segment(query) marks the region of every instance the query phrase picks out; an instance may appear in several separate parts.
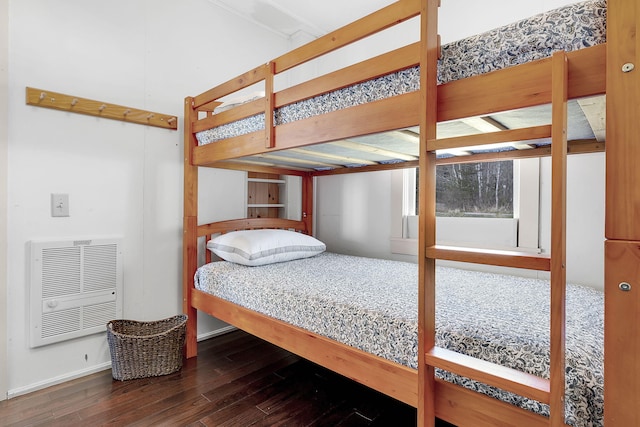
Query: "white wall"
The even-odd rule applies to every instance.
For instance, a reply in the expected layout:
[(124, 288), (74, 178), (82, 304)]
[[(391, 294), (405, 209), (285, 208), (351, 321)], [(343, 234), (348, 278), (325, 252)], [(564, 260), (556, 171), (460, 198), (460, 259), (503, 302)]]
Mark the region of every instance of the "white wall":
[[(604, 287), (604, 230), (605, 208), (605, 153), (595, 153), (568, 156), (567, 165), (567, 281), (583, 284), (601, 289)], [(548, 254), (550, 246), (551, 163), (550, 158), (543, 158), (541, 162), (540, 186), (541, 192), (541, 212), (540, 243)]]
[(568, 4), (576, 3), (576, 0), (533, 0), (525, 1), (491, 0), (482, 1), (466, 0), (444, 0), (439, 10), (438, 30), (443, 44), (457, 40), (489, 30)]
[(415, 257), (391, 253), (391, 174), (387, 171), (372, 172), (318, 177), (316, 181), (316, 202), (315, 206), (316, 236), (325, 243), (331, 252), (352, 254), (376, 258), (384, 258), (408, 261), (414, 261)]
[(8, 388), (7, 375), (7, 303), (6, 299), (7, 279), (7, 220), (6, 216), (7, 210), (7, 175), (8, 113), (7, 97), (8, 75), (8, 0), (0, 0), (0, 313), (4, 313), (0, 316), (0, 400), (5, 400)]
[[(182, 119), (178, 132), (34, 107), (25, 105), (25, 86), (29, 86), (183, 117), (183, 97), (194, 95), (285, 52), (288, 42), (277, 35), (252, 25), (204, 0), (99, 1), (95, 0), (9, 0), (9, 66), (8, 193), (5, 199), (0, 174), (0, 200), (8, 202), (7, 268), (8, 286), (8, 389), (12, 395), (105, 367), (109, 357), (104, 333), (30, 350), (28, 343), (28, 296), (26, 244), (31, 239), (106, 236), (122, 236), (124, 244), (124, 318), (157, 319), (181, 312), (182, 162)], [(209, 186), (210, 208), (215, 209), (207, 220), (234, 218), (244, 209), (244, 199), (238, 195), (244, 184), (243, 173), (213, 170), (201, 172), (201, 187)], [(50, 218), (49, 194), (54, 192), (70, 194), (70, 218)], [(220, 325), (215, 321), (202, 325), (201, 334)]]

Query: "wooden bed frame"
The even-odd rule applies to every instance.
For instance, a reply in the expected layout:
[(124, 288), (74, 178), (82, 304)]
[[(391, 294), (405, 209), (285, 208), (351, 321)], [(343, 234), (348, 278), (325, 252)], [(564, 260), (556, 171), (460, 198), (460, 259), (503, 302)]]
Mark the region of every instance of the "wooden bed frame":
[[(438, 0), (399, 0), (391, 5), (195, 97), (185, 98), (185, 120), (183, 306), (189, 317), (187, 333), (187, 357), (197, 356), (196, 313), (200, 310), (418, 408), (418, 425), (433, 426), (435, 416), (457, 425), (564, 425), (564, 354), (566, 231), (566, 153), (602, 151), (602, 143), (573, 145), (566, 140), (567, 100), (607, 93), (606, 180), (605, 305), (605, 421), (607, 425), (640, 425), (636, 404), (640, 399), (640, 288), (640, 220), (640, 171), (635, 164), (640, 156), (640, 70), (632, 70), (640, 51), (640, 8), (635, 0), (608, 0), (608, 43), (509, 68), (436, 86), (436, 72), (438, 48), (437, 23)], [(312, 172), (237, 162), (240, 157), (409, 127), (420, 125), (419, 326), (419, 370), (415, 371), (197, 291), (193, 286), (199, 239), (220, 232), (249, 228), (291, 228), (312, 233), (313, 177), (334, 173), (357, 172), (416, 166), (416, 162)], [(552, 140), (551, 148), (484, 155), (480, 159), (552, 155), (552, 236), (550, 257), (513, 252), (444, 247), (435, 244), (435, 183), (436, 149), (472, 146), (533, 132), (547, 131)], [(441, 259), (551, 271), (551, 373), (548, 381), (435, 347), (435, 259)], [(302, 176), (302, 220), (249, 219), (198, 225), (197, 170), (202, 166)], [(274, 93), (273, 76), (415, 16), (421, 16), (421, 42)], [(420, 65), (420, 91), (276, 126), (273, 122), (273, 109), (416, 64)], [(435, 131), (438, 122), (543, 104), (552, 104), (552, 122), (550, 127), (438, 140)], [(437, 367), (550, 404), (551, 417), (543, 417), (434, 378)], [(196, 132), (266, 111), (265, 130), (198, 147)], [(220, 114), (211, 114), (219, 98), (264, 81), (265, 97)]]

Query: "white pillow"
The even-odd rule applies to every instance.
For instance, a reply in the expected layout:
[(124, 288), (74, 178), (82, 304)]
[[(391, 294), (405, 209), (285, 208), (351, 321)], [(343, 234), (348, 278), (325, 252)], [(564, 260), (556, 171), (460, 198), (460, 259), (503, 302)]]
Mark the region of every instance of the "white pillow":
[(325, 251), (326, 245), (313, 237), (302, 233), (279, 229), (262, 229), (258, 230), (247, 230), (231, 232), (219, 236), (207, 242), (207, 248), (224, 260), (249, 266), (258, 266), (273, 263), (311, 257)]
[(265, 91), (256, 91), (251, 93), (237, 96), (233, 98), (226, 101), (214, 108), (214, 114), (217, 114), (235, 107), (242, 104), (250, 102), (257, 99), (265, 97)]

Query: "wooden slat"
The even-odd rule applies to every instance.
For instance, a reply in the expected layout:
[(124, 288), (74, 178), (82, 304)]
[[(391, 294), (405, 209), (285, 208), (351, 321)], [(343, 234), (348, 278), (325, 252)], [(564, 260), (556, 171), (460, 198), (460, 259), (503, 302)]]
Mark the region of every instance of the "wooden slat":
[(258, 98), (260, 99), (253, 100), (221, 112), (196, 121), (192, 125), (193, 132), (198, 132), (209, 129), (255, 115), (265, 112), (265, 98)]
[(551, 229), (551, 271), (550, 280), (551, 290), (550, 313), (550, 366), (551, 392), (550, 411), (551, 425), (560, 425), (564, 423), (565, 413), (565, 353), (566, 297), (566, 188), (567, 166), (567, 133), (568, 65), (566, 56), (564, 52), (558, 52), (553, 55), (552, 62), (552, 164)]
[(462, 136), (458, 137), (445, 138), (428, 141), (427, 151), (432, 151), (445, 149), (462, 148), (508, 142), (513, 142), (547, 138), (551, 137), (551, 125), (542, 125), (533, 127), (507, 130)]
[(436, 378), (434, 391), (436, 416), (441, 419), (458, 426), (486, 427), (507, 426), (549, 427), (549, 419), (545, 417), (462, 387), (441, 380)]
[(178, 121), (176, 116), (170, 115), (114, 104), (96, 100), (79, 97), (41, 89), (26, 87), (26, 104), (34, 106), (41, 107), (114, 120), (174, 130), (177, 130)]
[(368, 135), (392, 129), (398, 129), (413, 126), (418, 122), (418, 110), (409, 111), (406, 106), (418, 106), (419, 93), (412, 92), (361, 105), (282, 125), (276, 127), (276, 146), (280, 149), (284, 149), (343, 139), (356, 135)]
[(606, 134), (606, 96), (595, 96), (593, 97), (578, 99), (577, 102), (585, 116), (593, 132), (595, 137), (598, 142), (604, 142)]
[(353, 141), (345, 140), (331, 142), (330, 144), (352, 150), (357, 151), (373, 154), (391, 159), (397, 159), (407, 161), (419, 160), (416, 156), (406, 154), (395, 151), (393, 151), (378, 147), (365, 144), (361, 144)]
[(327, 167), (334, 168), (344, 168), (344, 166), (337, 164), (324, 163), (319, 161), (313, 160), (309, 160), (292, 157), (283, 156), (276, 154), (260, 154), (256, 156), (256, 157), (283, 163), (288, 164), (304, 165), (309, 167), (316, 168), (323, 168)]
[(214, 234), (225, 233), (231, 231), (250, 229), (277, 228), (282, 229), (291, 229), (301, 231), (307, 231), (306, 226), (303, 221), (292, 220), (279, 218), (248, 218), (241, 219), (222, 221), (201, 225), (197, 227), (197, 236), (204, 236)]
[(434, 347), (425, 354), (426, 364), (487, 384), (543, 403), (549, 403), (549, 390), (550, 384), (549, 380), (545, 379), (513, 369), (438, 347)]
[(215, 164), (214, 167), (223, 169), (247, 171), (252, 172), (269, 173), (273, 173), (281, 175), (303, 176), (314, 170), (305, 168), (297, 169), (287, 168), (270, 163), (264, 164), (260, 164), (253, 162), (231, 161), (223, 161)]
[[(442, 158), (437, 159), (437, 164), (452, 164), (496, 161), (511, 160), (527, 158), (537, 158), (551, 156), (551, 145), (547, 145), (536, 148), (525, 150), (516, 150), (493, 152), (471, 154), (467, 156), (462, 156)], [(603, 152), (606, 144), (597, 142), (594, 140), (578, 141), (573, 141), (568, 143), (567, 154), (581, 154)]]
[[(536, 61), (511, 67), (501, 70), (444, 84), (438, 87), (438, 121), (441, 122), (475, 116), (482, 116), (496, 112), (551, 103), (551, 58)], [(598, 45), (567, 53), (569, 60), (569, 82), (568, 95), (570, 99), (601, 94), (605, 93), (605, 77), (606, 45)]]
[(321, 37), (276, 59), (276, 73), (280, 73), (286, 70), (340, 48), (390, 27), (405, 21), (419, 14), (420, 0), (399, 0), (390, 5)]
[(396, 163), (381, 164), (350, 168), (352, 167), (327, 170), (311, 172), (313, 176), (321, 176), (342, 174), (358, 172), (358, 173), (371, 172), (409, 168), (414, 168), (419, 166), (419, 161), (411, 161)]
[(328, 153), (314, 150), (294, 148), (287, 151), (298, 153), (305, 156), (332, 160), (337, 161), (344, 165), (354, 164), (361, 165), (373, 165), (377, 164), (376, 162), (367, 160), (360, 158), (349, 157), (345, 156)]
[(473, 248), (433, 245), (426, 248), (426, 256), (430, 258), (437, 259), (491, 265), (535, 270), (542, 271), (551, 271), (550, 260), (547, 255), (539, 254), (532, 254), (523, 252)]
[(224, 161), (215, 163), (207, 166), (231, 169), (257, 172), (274, 173), (278, 173), (282, 174), (284, 170), (288, 170), (292, 172), (285, 174), (298, 175), (304, 175), (302, 174), (313, 172), (315, 169), (286, 165), (286, 166), (270, 162), (243, 159), (239, 159), (235, 161)]
[(194, 107), (196, 110), (200, 107), (212, 101), (216, 101), (220, 98), (252, 85), (263, 80), (267, 74), (267, 65), (261, 65), (239, 76), (213, 88), (201, 94), (194, 97)]
[(489, 116), (483, 116), (481, 117), (474, 117), (464, 118), (460, 120), (463, 123), (482, 132), (493, 132), (497, 131), (508, 130), (508, 128)]
[(276, 108), (328, 92), (385, 75), (401, 69), (417, 65), (419, 61), (419, 43), (415, 43), (361, 62), (325, 75), (279, 91), (276, 95)]
[(220, 106), (224, 102), (216, 101), (212, 101), (208, 103), (200, 106), (196, 109), (196, 110), (200, 112), (208, 112), (210, 113), (214, 111), (216, 107)]

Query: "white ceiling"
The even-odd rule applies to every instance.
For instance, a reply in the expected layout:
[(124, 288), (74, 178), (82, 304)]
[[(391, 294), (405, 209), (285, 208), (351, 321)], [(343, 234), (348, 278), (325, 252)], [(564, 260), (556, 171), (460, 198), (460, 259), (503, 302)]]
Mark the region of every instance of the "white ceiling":
[(213, 3), (282, 35), (287, 38), (300, 30), (315, 36), (323, 35), (344, 25), (394, 2), (394, 0), (261, 0), (209, 0)]

